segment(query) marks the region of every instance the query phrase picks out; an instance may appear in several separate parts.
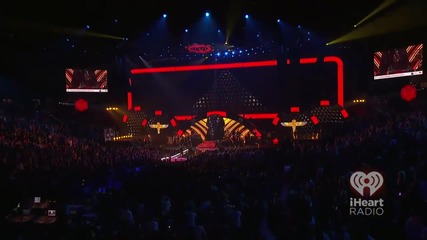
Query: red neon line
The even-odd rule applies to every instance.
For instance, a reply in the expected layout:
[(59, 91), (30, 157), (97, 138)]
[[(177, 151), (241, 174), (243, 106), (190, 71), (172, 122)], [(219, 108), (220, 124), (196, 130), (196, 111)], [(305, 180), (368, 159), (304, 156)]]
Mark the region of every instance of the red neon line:
[(324, 62), (333, 62), (337, 64), (337, 90), (337, 98), (338, 98), (337, 102), (339, 106), (344, 107), (344, 64), (341, 58), (334, 56), (324, 57)]
[(183, 133), (183, 129), (182, 131), (181, 129), (177, 131), (177, 134), (180, 138), (182, 136), (184, 132)]
[(348, 111), (347, 113), (346, 109), (342, 109), (341, 112), (342, 115), (344, 119), (348, 118), (349, 116)]
[(314, 125), (315, 125), (319, 124), (319, 120), (318, 120), (317, 116), (313, 115), (314, 116), (310, 116), (312, 117), (310, 118)]
[(143, 122), (142, 120), (141, 124), (144, 128), (146, 126), (148, 122), (147, 119), (143, 119)]
[(209, 111), (211, 112), (207, 112), (207, 117), (214, 115), (220, 115), (222, 117), (226, 117), (226, 112), (224, 111)]
[(317, 62), (317, 58), (315, 57), (311, 58), (301, 58), (300, 60), (300, 64), (310, 64), (315, 63)]
[(240, 114), (238, 115), (246, 119), (275, 119), (278, 115), (278, 113), (255, 113), (251, 114)]
[(256, 129), (253, 130), (253, 131), (258, 138), (261, 138), (262, 136), (262, 134)]
[(278, 117), (274, 118), (272, 124), (276, 126), (276, 124), (277, 126), (280, 121), (280, 119), (281, 118)]
[(196, 116), (186, 115), (183, 115), (179, 116), (174, 116), (174, 118), (178, 121), (186, 121), (190, 120), (194, 118), (196, 118)]
[(126, 116), (125, 114), (122, 119), (122, 122), (125, 123), (127, 122), (128, 118), (127, 114)]
[(127, 94), (127, 100), (128, 110), (131, 110), (133, 105), (132, 94), (133, 93), (129, 92)]
[(135, 106), (134, 109), (134, 111), (141, 111), (141, 107), (139, 106)]
[(154, 114), (155, 112), (155, 116), (161, 116), (162, 115), (162, 111), (160, 110), (155, 110)]
[(170, 121), (170, 122), (172, 126), (172, 127), (176, 127), (177, 125), (177, 123), (175, 119), (173, 117)]
[(295, 113), (296, 113), (300, 112), (300, 108), (296, 106), (295, 107), (291, 107), (290, 110), (290, 112)]
[(179, 66), (164, 67), (148, 68), (131, 69), (131, 74), (142, 74), (150, 73), (173, 72), (187, 71), (208, 70), (225, 69), (240, 68), (262, 67), (271, 66), (277, 66), (277, 60), (270, 60), (268, 61), (245, 62), (236, 63), (216, 64), (199, 65)]
[(320, 106), (329, 106), (330, 104), (329, 100), (321, 100), (320, 102)]

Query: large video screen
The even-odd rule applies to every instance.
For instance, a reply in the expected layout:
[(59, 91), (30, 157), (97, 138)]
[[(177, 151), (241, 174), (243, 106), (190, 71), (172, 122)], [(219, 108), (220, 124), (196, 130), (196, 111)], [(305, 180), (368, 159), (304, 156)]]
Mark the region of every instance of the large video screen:
[(134, 105), (141, 105), (142, 109), (151, 112), (157, 110), (161, 110), (165, 113), (172, 114), (197, 114), (197, 112), (213, 111), (217, 110), (237, 113), (277, 111), (277, 99), (280, 93), (278, 85), (278, 72), (276, 66), (249, 67), (237, 68), (233, 64), (229, 70), (228, 65), (221, 65), (221, 69), (190, 70), (191, 67), (186, 67), (185, 71), (172, 71), (152, 73), (136, 74), (133, 75), (132, 88)]
[(419, 75), (423, 75), (423, 44), (415, 44), (417, 45), (412, 45), (402, 48), (391, 49), (384, 51), (379, 51), (374, 53), (374, 79), (377, 80), (395, 78), (412, 76)]
[(99, 92), (103, 93), (108, 92), (108, 70), (101, 70), (85, 69), (67, 68), (65, 71), (66, 88), (66, 92), (88, 92), (99, 93)]

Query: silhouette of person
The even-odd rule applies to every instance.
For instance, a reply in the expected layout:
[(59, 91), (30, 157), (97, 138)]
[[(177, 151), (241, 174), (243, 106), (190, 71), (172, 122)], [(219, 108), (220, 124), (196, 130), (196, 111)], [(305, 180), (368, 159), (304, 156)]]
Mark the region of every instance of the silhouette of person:
[(74, 88), (97, 88), (98, 83), (97, 80), (96, 76), (95, 71), (86, 69), (75, 69), (73, 75), (71, 83), (73, 89)]
[(207, 122), (208, 127), (207, 140), (220, 140), (224, 138), (224, 129), (225, 123), (223, 118), (219, 115), (211, 115), (213, 116), (209, 116)]
[(384, 52), (381, 60), (379, 72), (380, 75), (392, 74), (397, 73), (401, 73), (410, 70), (410, 66), (408, 52), (407, 54), (406, 49), (402, 48), (404, 49), (395, 49)]

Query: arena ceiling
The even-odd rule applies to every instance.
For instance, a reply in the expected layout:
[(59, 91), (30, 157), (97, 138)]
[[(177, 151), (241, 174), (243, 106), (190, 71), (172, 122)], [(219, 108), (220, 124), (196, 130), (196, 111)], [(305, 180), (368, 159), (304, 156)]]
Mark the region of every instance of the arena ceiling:
[[(331, 40), (351, 30), (353, 25), (365, 17), (383, 2), (382, 0), (363, 1), (319, 0), (308, 0), (304, 1), (296, 0), (281, 1), (265, 0), (233, 0), (229, 1), (207, 0), (190, 0), (178, 1), (168, 0), (146, 1), (124, 0), (119, 1), (103, 0), (78, 0), (74, 1), (30, 1), (23, 4), (19, 1), (12, 1), (8, 3), (9, 7), (1, 9), (0, 36), (1, 43), (0, 51), (25, 51), (45, 48), (52, 44), (51, 40), (63, 41), (71, 36), (75, 36), (82, 31), (91, 31), (94, 35), (82, 35), (79, 39), (79, 46), (84, 46), (85, 49), (96, 49), (103, 51), (116, 48), (120, 38), (132, 39), (146, 30), (165, 13), (170, 17), (168, 25), (171, 32), (176, 33), (181, 32), (187, 26), (196, 21), (208, 11), (220, 27), (226, 28), (234, 22), (244, 21), (244, 15), (248, 14), (263, 23), (272, 24), (279, 19), (293, 25), (300, 25)], [(90, 30), (84, 30), (86, 26), (90, 26)]]

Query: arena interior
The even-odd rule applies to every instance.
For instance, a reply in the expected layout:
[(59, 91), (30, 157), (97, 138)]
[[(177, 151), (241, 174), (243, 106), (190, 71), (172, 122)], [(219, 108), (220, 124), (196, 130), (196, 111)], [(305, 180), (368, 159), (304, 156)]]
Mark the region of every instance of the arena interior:
[(116, 2), (95, 0), (64, 2), (13, 2), (1, 9), (0, 38), (0, 188), (1, 192), (0, 223), (4, 240), (176, 240), (353, 240), (427, 239), (427, 79), (423, 64), (424, 45), (427, 39), (427, 4), (423, 0), (321, 1), (274, 1), (270, 0), (186, 1), (160, 0), (152, 3), (130, 0)]

